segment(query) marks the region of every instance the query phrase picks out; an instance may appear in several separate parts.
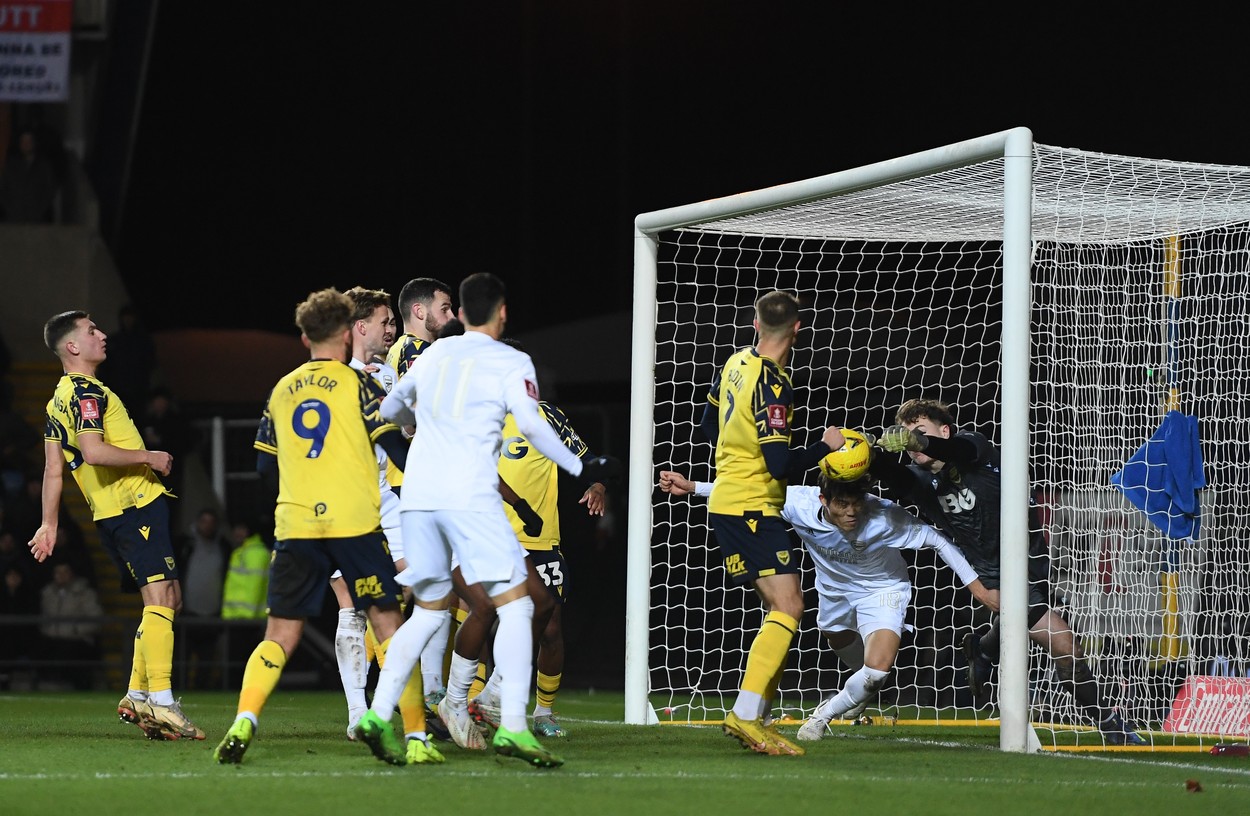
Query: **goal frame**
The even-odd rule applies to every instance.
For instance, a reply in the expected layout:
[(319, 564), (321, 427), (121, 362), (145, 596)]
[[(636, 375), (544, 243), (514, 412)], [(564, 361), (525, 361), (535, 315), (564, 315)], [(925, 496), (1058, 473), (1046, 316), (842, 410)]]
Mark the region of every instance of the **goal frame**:
[(1003, 291), (1001, 478), (1001, 648), (999, 670), (1000, 750), (1025, 753), (1038, 747), (1029, 721), (1028, 690), (1027, 580), (1032, 208), (1033, 134), (1028, 128), (1019, 127), (912, 154), (805, 180), (641, 214), (635, 218), (632, 333), (630, 451), (625, 658), (625, 722), (635, 725), (658, 722), (650, 701), (650, 585), (653, 518), (652, 500), (661, 463), (655, 461), (655, 381), (658, 258), (659, 234), (705, 222), (814, 201), (1001, 158), (1003, 162)]

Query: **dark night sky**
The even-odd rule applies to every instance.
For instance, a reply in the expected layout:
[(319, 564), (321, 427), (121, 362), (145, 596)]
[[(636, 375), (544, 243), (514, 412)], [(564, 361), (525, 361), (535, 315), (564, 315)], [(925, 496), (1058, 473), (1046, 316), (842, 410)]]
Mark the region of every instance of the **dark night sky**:
[[(1022, 125), (1047, 145), (1188, 161), (1250, 165), (1250, 147), (1242, 130), (1240, 46), (1223, 46), (1218, 21), (1189, 18), (1108, 25), (1047, 11), (1047, 21), (954, 23), (939, 16), (909, 20), (893, 5), (878, 14), (807, 11), (817, 4), (719, 2), (715, 0), (534, 0), (499, 4), (353, 4), (333, 3), (161, 4), (117, 257), (130, 288), (153, 329), (220, 326), (290, 331), (293, 306), (311, 290), (328, 285), (382, 287), (394, 293), (414, 275), (429, 274), (455, 285), (469, 272), (492, 270), (509, 282), (513, 332), (630, 308), (633, 218), (635, 214), (841, 170)], [(194, 288), (191, 299), (169, 297), (171, 279)]]

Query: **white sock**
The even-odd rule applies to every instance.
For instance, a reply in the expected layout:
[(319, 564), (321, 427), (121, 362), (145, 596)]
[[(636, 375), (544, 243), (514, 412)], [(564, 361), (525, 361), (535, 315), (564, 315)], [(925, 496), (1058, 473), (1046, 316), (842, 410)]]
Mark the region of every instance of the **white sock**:
[(172, 689), (168, 689), (163, 691), (150, 692), (148, 698), (149, 703), (166, 707), (173, 705), (175, 701), (173, 694)]
[(338, 613), (338, 623), (335, 633), (335, 654), (349, 712), (349, 722), (358, 718), (368, 707), (365, 693), (368, 671), (365, 642), (366, 622), (365, 613), (352, 609), (340, 609)]
[(445, 614), (444, 610), (431, 610), (414, 605), (410, 616), (391, 637), (386, 653), (384, 665), (380, 673), (371, 710), (382, 719), (389, 722), (393, 715), (399, 699), (425, 645)]
[(766, 702), (760, 694), (740, 689), (732, 710), (740, 719), (749, 721), (760, 719), (763, 715)]
[(477, 699), (482, 702), (498, 707), (500, 699), (500, 692), (501, 674), (497, 666), (492, 672), (480, 694)]
[(528, 729), (526, 711), (530, 695), (531, 678), (533, 671), (533, 636), (532, 632), (533, 602), (527, 595), (497, 607), (498, 623), (493, 650), (495, 665), (499, 667), (500, 726), (510, 731), (521, 732)]
[(446, 696), (449, 706), (456, 709), (461, 709), (467, 706), (468, 691), (476, 677), (478, 660), (466, 658), (453, 651), (446, 689)]
[(877, 670), (864, 666), (849, 679), (841, 691), (820, 704), (813, 716), (829, 721), (835, 718), (840, 718), (847, 712), (855, 708), (866, 700), (879, 689), (889, 673)]
[(451, 623), (451, 614), (448, 610), (444, 615), (444, 619), (441, 626), (434, 634), (422, 653), (420, 661), (422, 668), (424, 690), (426, 694), (444, 689), (443, 668), (449, 636)]

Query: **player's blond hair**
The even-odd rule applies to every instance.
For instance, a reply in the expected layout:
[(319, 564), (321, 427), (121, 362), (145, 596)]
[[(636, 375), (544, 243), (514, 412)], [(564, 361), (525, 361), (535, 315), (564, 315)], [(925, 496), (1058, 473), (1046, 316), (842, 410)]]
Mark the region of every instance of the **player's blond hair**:
[(350, 297), (331, 287), (310, 293), (306, 299), (295, 308), (295, 323), (308, 340), (315, 343), (325, 341), (346, 330), (353, 322), (354, 305)]

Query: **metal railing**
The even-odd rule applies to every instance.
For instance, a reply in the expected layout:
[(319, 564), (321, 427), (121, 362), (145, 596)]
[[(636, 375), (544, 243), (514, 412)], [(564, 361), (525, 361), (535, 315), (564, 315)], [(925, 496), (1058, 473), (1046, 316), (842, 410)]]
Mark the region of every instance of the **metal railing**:
[[(132, 630), (137, 622), (133, 616), (59, 617), (57, 623), (87, 622), (99, 625), (100, 634), (94, 639), (100, 655), (95, 659), (66, 659), (45, 657), (39, 627), (49, 621), (40, 615), (0, 615), (0, 675), (0, 690), (35, 690), (52, 685), (75, 685), (74, 673), (86, 673), (91, 677), (83, 686), (96, 689), (124, 687), (129, 677), (132, 655), (125, 651), (108, 652), (103, 646), (108, 632)], [(174, 622), (173, 686), (177, 693), (187, 690), (239, 690), (244, 665), (265, 631), (266, 619), (230, 620), (179, 615)], [(334, 688), (339, 681), (333, 642), (310, 621), (299, 648), (283, 672), (282, 685), (288, 688)]]

